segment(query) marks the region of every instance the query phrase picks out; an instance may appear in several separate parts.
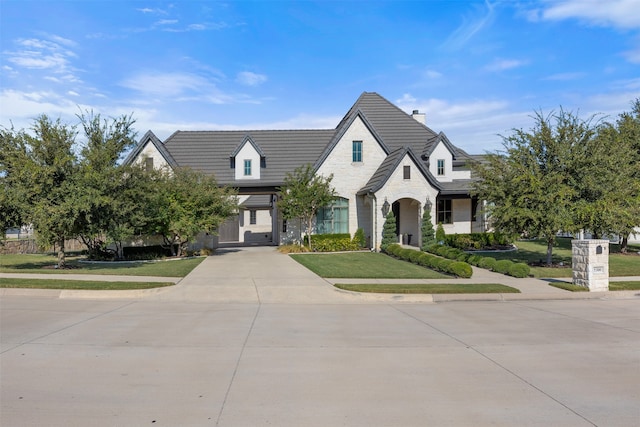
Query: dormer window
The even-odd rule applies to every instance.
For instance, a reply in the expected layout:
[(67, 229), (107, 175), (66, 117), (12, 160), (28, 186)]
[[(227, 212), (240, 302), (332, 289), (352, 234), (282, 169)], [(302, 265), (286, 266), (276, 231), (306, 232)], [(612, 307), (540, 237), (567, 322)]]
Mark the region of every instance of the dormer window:
[(437, 162), (437, 175), (440, 176), (441, 176), (445, 175), (445, 160), (443, 159), (438, 159)]
[(235, 170), (234, 174), (236, 180), (259, 180), (261, 176), (261, 169), (266, 167), (266, 158), (265, 154), (259, 146), (254, 142), (250, 136), (246, 136), (230, 156), (230, 167)]
[(410, 180), (411, 176), (411, 168), (409, 165), (405, 165), (403, 168), (403, 179), (406, 180)]

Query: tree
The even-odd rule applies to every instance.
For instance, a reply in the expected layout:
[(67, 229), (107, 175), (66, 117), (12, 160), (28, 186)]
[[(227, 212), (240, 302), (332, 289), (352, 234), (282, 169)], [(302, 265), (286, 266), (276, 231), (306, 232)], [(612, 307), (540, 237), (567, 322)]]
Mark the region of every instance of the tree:
[(421, 232), (422, 236), (422, 245), (421, 250), (426, 252), (428, 247), (436, 243), (435, 232), (432, 221), (430, 209), (424, 209), (422, 220)]
[[(225, 187), (219, 187), (214, 176), (187, 168), (177, 168), (169, 173), (157, 173), (153, 182), (145, 216), (149, 219), (150, 223), (148, 228), (152, 231), (163, 236), (165, 243), (171, 250), (172, 255), (182, 256), (187, 244), (201, 232), (216, 234), (219, 227), (226, 219), (237, 213), (238, 203), (235, 190)], [(176, 253), (175, 246), (179, 249)]]
[(91, 257), (105, 255), (107, 243), (114, 243), (116, 247), (116, 258), (123, 258), (122, 241), (134, 235), (136, 223), (140, 222), (139, 213), (143, 211), (140, 205), (145, 197), (137, 190), (145, 176), (134, 166), (123, 165), (118, 162), (126, 151), (135, 145), (135, 133), (132, 127), (135, 122), (131, 116), (122, 116), (109, 121), (91, 111), (78, 115), (86, 138), (86, 144), (81, 151), (79, 182), (82, 188), (82, 202), (80, 238), (87, 246)]
[(19, 154), (20, 143), (17, 141), (25, 137), (12, 130), (0, 129), (0, 245), (5, 237), (5, 233), (8, 228), (22, 225), (21, 214), (18, 204), (19, 196), (16, 192), (16, 188), (13, 182), (18, 180), (15, 175), (18, 171), (14, 170), (16, 166), (14, 160), (15, 156)]
[(62, 123), (59, 118), (55, 123), (45, 115), (41, 115), (34, 122), (32, 129), (33, 136), (24, 132), (6, 131), (2, 134), (2, 151), (7, 150), (2, 162), (4, 163), (3, 184), (8, 190), (9, 197), (5, 197), (11, 205), (12, 214), (3, 208), (5, 218), (9, 214), (14, 220), (18, 218), (24, 223), (33, 224), (39, 242), (43, 245), (56, 245), (58, 250), (58, 268), (65, 267), (65, 240), (76, 237), (78, 230), (79, 198), (81, 191), (77, 182), (78, 163), (74, 150), (76, 132), (75, 128)]
[(385, 252), (390, 245), (398, 242), (398, 237), (396, 234), (396, 218), (391, 210), (386, 216), (385, 221), (383, 225), (382, 237), (380, 249)]
[(287, 173), (284, 182), (284, 186), (280, 187), (281, 199), (277, 204), (282, 213), (284, 219), (300, 218), (306, 227), (309, 249), (312, 247), (311, 239), (311, 235), (313, 227), (313, 219), (316, 215), (319, 209), (329, 205), (335, 200), (336, 194), (331, 184), (333, 176), (326, 177), (316, 174), (311, 164), (307, 164), (298, 168), (292, 173)]
[(489, 202), (488, 209), (494, 228), (499, 231), (543, 238), (547, 245), (546, 265), (552, 264), (552, 252), (557, 233), (561, 231), (576, 231), (578, 226), (575, 220), (575, 201), (578, 193), (576, 180), (579, 176), (575, 159), (576, 146), (581, 149), (594, 137), (596, 128), (588, 121), (583, 121), (573, 114), (562, 110), (557, 114), (543, 115), (540, 111), (534, 115), (534, 127), (529, 131), (514, 129), (512, 135), (503, 138), (504, 152), (488, 154), (485, 163), (478, 163), (473, 166), (479, 178), (475, 185), (475, 193)]

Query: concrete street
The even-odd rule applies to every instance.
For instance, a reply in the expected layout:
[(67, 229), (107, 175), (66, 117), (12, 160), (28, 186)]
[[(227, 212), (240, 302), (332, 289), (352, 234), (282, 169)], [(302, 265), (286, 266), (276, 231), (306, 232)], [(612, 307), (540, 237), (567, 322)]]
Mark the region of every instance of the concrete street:
[(4, 294), (0, 300), (0, 425), (5, 426), (267, 426), (594, 426), (640, 426), (640, 298), (556, 299), (446, 302), (438, 303), (388, 299), (365, 299), (337, 290), (290, 259), (264, 247), (225, 252), (209, 258), (174, 288), (137, 297), (103, 298), (96, 294)]

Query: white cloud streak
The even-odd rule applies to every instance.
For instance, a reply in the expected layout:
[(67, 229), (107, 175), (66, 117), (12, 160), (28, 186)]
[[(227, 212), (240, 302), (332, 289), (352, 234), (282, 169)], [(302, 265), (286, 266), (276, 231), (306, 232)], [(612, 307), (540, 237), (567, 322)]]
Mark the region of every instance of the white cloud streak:
[(554, 20), (577, 19), (591, 25), (614, 27), (624, 29), (636, 29), (640, 28), (640, 0), (610, 0), (606, 1), (598, 0), (565, 0), (563, 1), (546, 1), (541, 9), (534, 10), (530, 15), (534, 20)]
[(259, 74), (247, 71), (237, 73), (236, 81), (241, 84), (247, 86), (257, 86), (267, 81), (267, 75)]

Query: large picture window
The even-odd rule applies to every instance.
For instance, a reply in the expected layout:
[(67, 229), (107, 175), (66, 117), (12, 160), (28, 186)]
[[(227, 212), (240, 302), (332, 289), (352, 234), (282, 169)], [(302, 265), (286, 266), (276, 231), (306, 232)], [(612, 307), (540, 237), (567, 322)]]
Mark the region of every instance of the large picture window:
[(438, 200), (437, 205), (437, 223), (450, 224), (452, 223), (452, 199), (445, 199), (443, 200)]
[(326, 234), (349, 233), (349, 228), (348, 220), (349, 216), (348, 209), (348, 199), (338, 198), (329, 206), (319, 209), (316, 218), (316, 230), (317, 234)]

